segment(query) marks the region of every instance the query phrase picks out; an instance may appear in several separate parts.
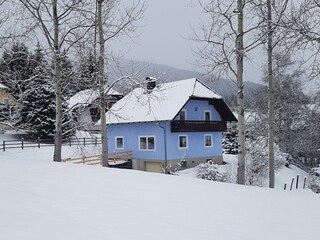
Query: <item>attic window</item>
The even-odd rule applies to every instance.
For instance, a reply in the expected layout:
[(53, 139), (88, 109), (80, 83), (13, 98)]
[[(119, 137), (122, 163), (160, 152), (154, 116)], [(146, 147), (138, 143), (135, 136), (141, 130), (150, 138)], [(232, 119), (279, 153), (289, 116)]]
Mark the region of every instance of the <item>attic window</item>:
[(205, 111), (204, 114), (205, 121), (207, 122), (211, 121), (211, 112), (209, 111)]
[(181, 110), (179, 114), (179, 120), (181, 121), (185, 121), (186, 119), (186, 110)]

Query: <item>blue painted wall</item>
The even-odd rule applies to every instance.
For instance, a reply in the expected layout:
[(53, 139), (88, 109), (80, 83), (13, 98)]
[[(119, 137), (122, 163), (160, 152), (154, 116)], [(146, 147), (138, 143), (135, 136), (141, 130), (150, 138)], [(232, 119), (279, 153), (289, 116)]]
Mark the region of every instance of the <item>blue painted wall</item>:
[[(186, 105), (182, 108), (182, 110), (186, 110), (186, 120), (197, 120), (204, 121), (204, 112), (206, 111), (210, 111), (211, 113), (211, 121), (221, 121), (221, 117), (220, 115), (212, 105), (209, 105), (209, 102), (205, 100), (189, 100)], [(174, 120), (179, 120), (179, 116), (176, 116)]]
[[(109, 151), (120, 151), (133, 150), (133, 158), (141, 159), (160, 160), (164, 160), (165, 157), (164, 152), (164, 128), (166, 132), (167, 152), (167, 159), (170, 160), (185, 158), (210, 157), (215, 156), (222, 156), (222, 132), (197, 132), (175, 133), (171, 133), (170, 121), (155, 123), (157, 122), (141, 123), (117, 124), (108, 126), (108, 141)], [(209, 105), (207, 101), (190, 100), (184, 107), (187, 113), (186, 116), (186, 120), (204, 120), (204, 111), (211, 111), (212, 122), (221, 120), (220, 116), (213, 106)], [(139, 136), (155, 136), (155, 151), (139, 151)], [(179, 135), (185, 135), (188, 139), (188, 148), (184, 149), (179, 149)], [(115, 136), (124, 137), (124, 149), (122, 150), (115, 149)], [(204, 147), (204, 135), (211, 134), (213, 138), (213, 147)]]

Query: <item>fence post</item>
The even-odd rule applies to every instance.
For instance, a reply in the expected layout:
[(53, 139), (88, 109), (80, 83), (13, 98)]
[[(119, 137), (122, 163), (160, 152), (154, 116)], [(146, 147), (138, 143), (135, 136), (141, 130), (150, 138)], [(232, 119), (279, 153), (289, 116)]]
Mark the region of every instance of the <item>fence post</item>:
[(83, 139), (84, 146), (86, 146), (85, 136)]
[(22, 138), (21, 141), (21, 145), (23, 151), (24, 148), (24, 139)]
[(95, 139), (95, 146), (97, 146), (97, 136)]
[(299, 179), (299, 175), (297, 175), (296, 185), (296, 189), (298, 189)]
[(3, 151), (5, 151), (5, 140), (3, 140)]
[(72, 146), (72, 142), (70, 141), (72, 141), (70, 136), (69, 139), (69, 146), (71, 147)]
[(306, 180), (307, 178), (305, 176), (304, 180), (303, 189), (305, 189), (306, 184)]
[(39, 136), (37, 140), (38, 146), (39, 149), (40, 147), (40, 138)]
[(293, 186), (294, 178), (292, 178), (290, 189), (291, 192)]
[(284, 184), (284, 190), (286, 190), (286, 188), (287, 184)]

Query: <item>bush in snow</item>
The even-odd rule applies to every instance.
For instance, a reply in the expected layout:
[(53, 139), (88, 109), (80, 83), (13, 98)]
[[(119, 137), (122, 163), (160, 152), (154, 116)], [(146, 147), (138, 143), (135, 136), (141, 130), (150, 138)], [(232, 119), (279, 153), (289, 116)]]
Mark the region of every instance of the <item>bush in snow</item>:
[[(247, 139), (246, 142), (247, 149), (246, 150), (246, 184), (250, 185), (261, 186), (266, 186), (268, 181), (269, 173), (269, 166), (268, 147), (268, 143), (266, 137), (259, 137), (255, 139)], [(275, 172), (280, 168), (285, 165), (287, 161), (288, 155), (280, 151), (279, 147), (275, 144), (274, 148), (275, 158)]]
[(218, 165), (213, 163), (210, 159), (208, 162), (199, 164), (197, 168), (197, 177), (203, 179), (215, 181), (226, 182), (226, 178), (225, 173), (221, 172), (218, 168)]
[(316, 193), (320, 193), (320, 178), (319, 176), (311, 175), (309, 181), (309, 187), (312, 191)]

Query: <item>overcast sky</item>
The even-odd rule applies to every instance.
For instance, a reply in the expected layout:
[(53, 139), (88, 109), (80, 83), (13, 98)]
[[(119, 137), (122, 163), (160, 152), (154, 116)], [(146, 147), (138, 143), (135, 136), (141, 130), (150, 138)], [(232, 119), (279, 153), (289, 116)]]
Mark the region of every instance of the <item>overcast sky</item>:
[[(187, 39), (191, 31), (191, 26), (197, 26), (200, 21), (202, 15), (200, 7), (197, 0), (163, 0), (159, 1), (153, 0), (146, 0), (148, 7), (146, 11), (144, 19), (140, 23), (143, 27), (139, 29), (140, 34), (139, 38), (134, 40), (137, 43), (132, 43), (125, 46), (125, 49), (130, 49), (125, 57), (130, 59), (163, 64), (183, 69), (200, 71), (201, 70), (193, 65), (195, 59), (191, 52), (193, 42)], [(254, 64), (250, 63), (246, 63), (245, 78), (248, 81), (260, 82), (261, 78), (261, 62), (255, 60)]]

